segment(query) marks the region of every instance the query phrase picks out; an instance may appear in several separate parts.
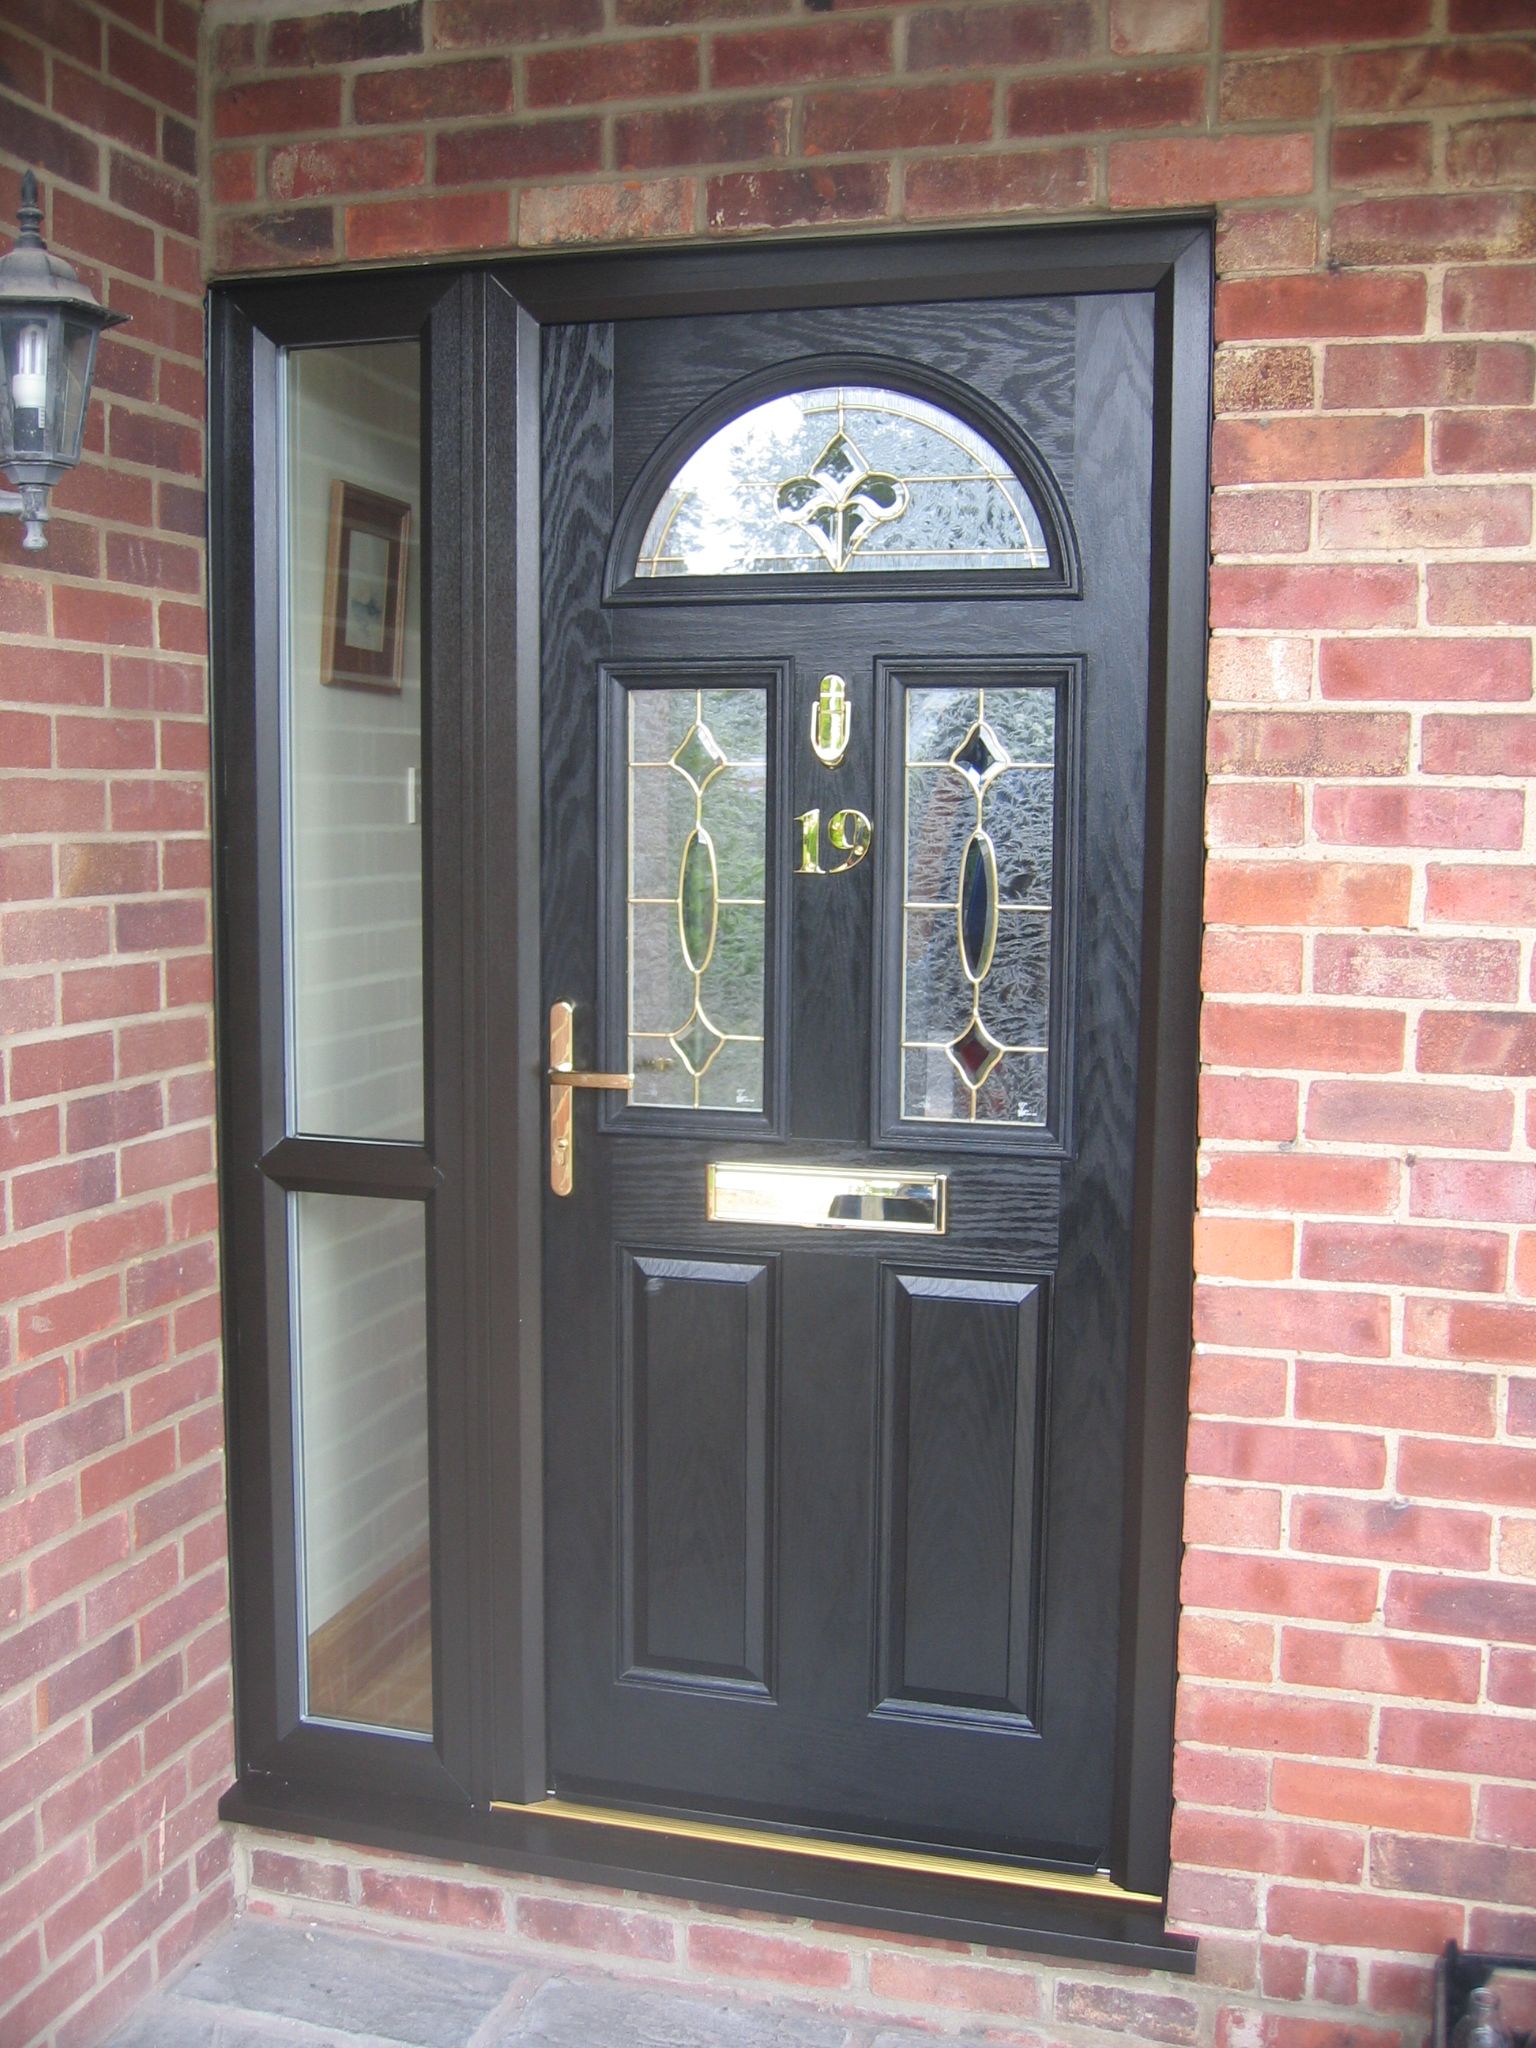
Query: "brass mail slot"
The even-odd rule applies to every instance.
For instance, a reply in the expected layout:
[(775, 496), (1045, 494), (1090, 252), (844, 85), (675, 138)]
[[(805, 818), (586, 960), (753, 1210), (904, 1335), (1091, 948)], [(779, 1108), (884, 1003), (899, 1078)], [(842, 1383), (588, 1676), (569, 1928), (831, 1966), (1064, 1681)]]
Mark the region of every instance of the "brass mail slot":
[(947, 1178), (943, 1173), (866, 1171), (800, 1166), (767, 1166), (719, 1163), (707, 1167), (707, 1219), (717, 1221), (747, 1222), (800, 1228), (945, 1234)]

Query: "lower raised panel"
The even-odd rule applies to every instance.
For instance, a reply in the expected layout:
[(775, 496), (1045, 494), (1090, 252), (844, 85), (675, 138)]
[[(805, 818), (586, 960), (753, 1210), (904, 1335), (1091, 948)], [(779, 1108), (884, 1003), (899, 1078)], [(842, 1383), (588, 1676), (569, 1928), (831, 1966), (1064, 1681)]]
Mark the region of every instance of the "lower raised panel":
[(765, 1693), (770, 1683), (771, 1437), (772, 1265), (626, 1253), (623, 1300), (623, 1554), (624, 1680)]
[(1040, 1500), (1039, 1482), (1041, 1286), (1038, 1282), (902, 1273), (887, 1268), (883, 1275), (881, 1387), (881, 1518), (877, 1712), (911, 1715), (1004, 1717), (1016, 1725), (1033, 1722)]

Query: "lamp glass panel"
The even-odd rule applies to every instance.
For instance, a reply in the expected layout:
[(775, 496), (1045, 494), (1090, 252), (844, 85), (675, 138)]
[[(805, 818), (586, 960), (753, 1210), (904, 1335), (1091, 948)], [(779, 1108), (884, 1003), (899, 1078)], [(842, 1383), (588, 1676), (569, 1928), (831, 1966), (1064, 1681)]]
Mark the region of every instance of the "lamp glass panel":
[(3, 354), (4, 388), (0, 426), (5, 432), (0, 458), (32, 462), (48, 458), (57, 449), (56, 421), (50, 421), (51, 402), (57, 398), (57, 330), (60, 316), (22, 307), (0, 313), (0, 350)]
[(78, 461), (81, 450), (87, 403), (99, 330), (95, 322), (66, 317), (63, 323), (60, 404), (58, 419), (58, 452), (63, 461), (72, 464)]

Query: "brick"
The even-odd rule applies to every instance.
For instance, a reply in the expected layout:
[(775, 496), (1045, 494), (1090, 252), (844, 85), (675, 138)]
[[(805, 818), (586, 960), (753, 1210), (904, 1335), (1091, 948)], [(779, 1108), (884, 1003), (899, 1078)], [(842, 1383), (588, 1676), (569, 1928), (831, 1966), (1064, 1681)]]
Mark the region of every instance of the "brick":
[[(1207, 1060), (1218, 1066), (1251, 1066), (1280, 1071), (1303, 1069), (1326, 1072), (1396, 1072), (1402, 1065), (1405, 1029), (1402, 1016), (1329, 1004), (1256, 1006), (1208, 1002), (1201, 1022)], [(1486, 1066), (1434, 1066), (1425, 1056), (1425, 1035), (1429, 1032), (1431, 1056), (1458, 1036), (1431, 1031), (1445, 1020), (1429, 1015), (1421, 1025), (1419, 1066), (1422, 1071), (1504, 1071)], [(1508, 1057), (1509, 1029), (1500, 1030), (1491, 1039), (1486, 1026), (1474, 1027), (1475, 1046), (1482, 1058)]]
[(1248, 122), (1311, 120), (1320, 109), (1324, 66), (1317, 57), (1304, 57), (1227, 62), (1221, 68), (1219, 87), (1219, 112), (1223, 126)]
[(122, 1441), (126, 1428), (121, 1398), (114, 1394), (86, 1404), (78, 1405), (29, 1431), (23, 1443), (24, 1467), (28, 1486), (36, 1487), (47, 1477), (70, 1468)]
[(1091, 10), (1075, 0), (1063, 5), (1020, 7), (969, 5), (925, 8), (910, 15), (907, 30), (908, 67), (911, 71), (950, 70), (977, 72), (1033, 66), (1088, 54), (1094, 29)]
[(96, 190), (99, 180), (99, 149), (95, 140), (51, 119), (8, 94), (0, 93), (0, 126), (4, 129), (8, 154), (44, 174), (87, 190)]
[(1200, 1122), (1203, 1137), (1222, 1138), (1284, 1141), (1297, 1135), (1298, 1087), (1294, 1081), (1256, 1077), (1203, 1074), (1200, 1083)]
[[(1487, 1640), (1536, 1644), (1536, 1586), (1511, 1585), (1480, 1578), (1456, 1578), (1448, 1575), (1395, 1572), (1389, 1578), (1385, 1614), (1388, 1626), (1422, 1634), (1437, 1634), (1467, 1638), (1477, 1644)], [(1535, 1497), (1528, 1482), (1524, 1505)]]
[(1507, 1240), (1502, 1233), (1436, 1229), (1402, 1225), (1370, 1226), (1357, 1222), (1346, 1225), (1307, 1223), (1302, 1234), (1300, 1273), (1304, 1278), (1407, 1286), (1414, 1284), (1481, 1293), (1496, 1292), (1502, 1287), (1507, 1263)]
[[(812, 156), (951, 146), (985, 141), (991, 138), (993, 91), (990, 81), (972, 83), (908, 86), (808, 94), (802, 108), (802, 152)], [(755, 156), (770, 153), (760, 145), (735, 153)]]
[[(869, 1960), (870, 1989), (875, 1997), (901, 2000), (905, 2004), (954, 2011), (1003, 2014), (1011, 2018), (1027, 2018), (1040, 2014), (1039, 1980), (1010, 1967), (935, 1959), (893, 1951), (872, 1951)], [(728, 1958), (740, 1941), (763, 1941), (763, 1937), (741, 1936), (726, 1928), (697, 1926), (690, 1930), (690, 1955), (700, 1964), (730, 1968), (717, 1959), (722, 1948)], [(819, 1984), (831, 1988), (845, 1984), (849, 1958), (835, 1950), (806, 1950), (818, 1959), (816, 1974), (804, 1977), (788, 1975), (782, 1981)], [(731, 1969), (730, 1974), (759, 1974)]]
[(1526, 1365), (1536, 1354), (1536, 1308), (1501, 1303), (1443, 1302), (1425, 1299), (1409, 1301), (1405, 1321), (1404, 1350), (1419, 1356)]
[(1219, 217), (1217, 231), (1217, 266), (1220, 277), (1232, 277), (1245, 272), (1267, 273), (1308, 270), (1316, 263), (1319, 251), (1319, 223), (1315, 208), (1291, 203), (1272, 207), (1250, 207), (1228, 210)]
[(593, 1952), (637, 1957), (666, 1962), (675, 1961), (675, 1938), (672, 1923), (661, 1914), (631, 1911), (556, 1897), (522, 1897), (516, 1902), (515, 1929), (522, 1938)]
[(1426, 1012), (1419, 1025), (1416, 1066), (1420, 1072), (1527, 1075), (1536, 1073), (1536, 1017), (1488, 1011)]
[(1375, 189), (1398, 186), (1422, 187), (1430, 183), (1433, 132), (1428, 123), (1378, 123), (1366, 126), (1335, 128), (1331, 142), (1330, 174), (1333, 186)]
[[(9, 968), (37, 963), (50, 965), (95, 957), (109, 950), (109, 924), (105, 909), (70, 907), (28, 908), (0, 914), (0, 957)], [(50, 1001), (43, 1022), (52, 1024), (54, 1014)], [(15, 981), (12, 988), (25, 986)], [(14, 1028), (26, 1028), (18, 1021)]]
[[(710, 61), (710, 83), (717, 88), (754, 87), (823, 82), (838, 78), (877, 75), (891, 69), (891, 30), (885, 23), (862, 20), (837, 20), (784, 28), (763, 28), (713, 38)], [(914, 67), (932, 68), (933, 58), (913, 58)]]
[(1476, 187), (1499, 186), (1528, 187), (1536, 180), (1536, 134), (1527, 116), (1462, 123), (1451, 127), (1447, 145), (1446, 168), (1451, 183)]
[(345, 215), (345, 238), (348, 255), (360, 259), (412, 254), (503, 247), (510, 239), (510, 207), (505, 192), (491, 191), (401, 199), (347, 207)]
[[(1460, 1500), (1482, 1505), (1505, 1505), (1516, 1508), (1529, 1507), (1536, 1498), (1536, 1450), (1513, 1446), (1497, 1446), (1431, 1439), (1405, 1438), (1399, 1456), (1399, 1485), (1406, 1494), (1423, 1498)], [(1514, 1310), (1536, 1329), (1536, 1311)]]
[(1536, 1906), (1536, 1854), (1515, 1852), (1496, 1846), (1421, 1839), (1405, 1835), (1385, 1834), (1372, 1841), (1372, 1882), (1386, 1890), (1408, 1891), (1458, 1899), (1482, 1898), (1509, 1905)]
[(697, 195), (692, 179), (672, 178), (619, 184), (559, 184), (525, 189), (518, 203), (518, 242), (525, 246), (549, 246), (570, 243), (614, 241), (686, 234), (692, 230)]
[[(1490, 1528), (1488, 1516), (1429, 1508), (1405, 1501), (1367, 1502), (1314, 1497), (1297, 1500), (1292, 1518), (1292, 1542), (1298, 1549), (1339, 1556), (1467, 1570), (1487, 1570), (1490, 1556)], [(1479, 1671), (1472, 1667), (1469, 1692), (1439, 1693), (1437, 1697), (1476, 1699)], [(1374, 1685), (1366, 1690), (1414, 1691), (1414, 1687)], [(1339, 1680), (1311, 1679), (1307, 1683), (1343, 1683)], [(1330, 1644), (1350, 1640), (1329, 1637)]]
[(1530, 647), (1517, 640), (1416, 636), (1365, 639), (1323, 639), (1319, 653), (1319, 684), (1324, 699), (1429, 700), (1455, 698), (1484, 701), (1527, 700), (1531, 697)]
[[(1311, 416), (1260, 420), (1217, 419), (1213, 439), (1213, 475), (1217, 484), (1406, 479), (1419, 478), (1424, 473), (1424, 428), (1421, 419), (1403, 417), (1344, 419)], [(1369, 625), (1401, 623), (1356, 606), (1364, 614), (1352, 622)], [(1321, 596), (1334, 572), (1314, 571), (1312, 589)], [(1312, 625), (1332, 623), (1314, 611), (1306, 621)]]
[(1314, 370), (1311, 350), (1299, 347), (1239, 348), (1227, 343), (1218, 350), (1215, 367), (1214, 400), (1217, 414), (1310, 409), (1314, 400)]
[(1235, 1621), (1229, 1618), (1186, 1613), (1181, 1617), (1177, 1652), (1181, 1675), (1265, 1683), (1272, 1677), (1274, 1662), (1274, 1628), (1269, 1622)]
[(167, 1706), (179, 1693), (180, 1683), (176, 1658), (169, 1658), (129, 1684), (93, 1710), (91, 1718), (91, 1739), (93, 1752), (99, 1755)]
[(1056, 2020), (1087, 2026), (1107, 2034), (1125, 2034), (1141, 2042), (1192, 2044), (1197, 2039), (1200, 2011), (1191, 1998), (1113, 1985), (1057, 1981), (1053, 2010)]
[(128, 1675), (136, 1663), (132, 1631), (125, 1630), (89, 1647), (49, 1676), (39, 1688), (39, 1712), (44, 1725), (54, 1724)]
[(1536, 329), (1536, 264), (1485, 266), (1449, 270), (1443, 282), (1442, 321), (1447, 330), (1505, 331), (1523, 334)]
[(905, 171), (905, 213), (912, 219), (953, 217), (1039, 208), (1059, 212), (1090, 204), (1094, 191), (1094, 167), (1090, 152), (1076, 147), (982, 154), (965, 153), (913, 162)]
[[(301, 133), (338, 126), (341, 113), (341, 79), (336, 76), (321, 75), (223, 86), (216, 89), (213, 102), (213, 137), (221, 139)], [(358, 118), (369, 118), (359, 110)], [(373, 80), (359, 80), (360, 86)]]
[(1326, 1429), (1281, 1427), (1249, 1422), (1219, 1422), (1195, 1420), (1189, 1432), (1189, 1465), (1191, 1473), (1283, 1485), (1315, 1485), (1378, 1490), (1386, 1474), (1386, 1446), (1381, 1436)]
[(1430, 774), (1529, 776), (1536, 773), (1536, 714), (1483, 713), (1476, 716), (1432, 715), (1425, 718), (1423, 741), (1423, 767)]
[(1268, 1767), (1266, 1759), (1249, 1755), (1231, 1755), (1181, 1744), (1174, 1758), (1174, 1790), (1176, 1799), (1201, 1807), (1228, 1807), (1249, 1811), (1260, 1810), (1268, 1804)]
[(1516, 1707), (1527, 1711), (1536, 1709), (1536, 1651), (1494, 1647), (1489, 1654), (1488, 1699), (1495, 1704)]
[(1479, 1839), (1517, 1848), (1525, 1848), (1536, 1839), (1536, 1791), (1518, 1787), (1491, 1785), (1481, 1789), (1478, 1796), (1478, 1814), (1476, 1832)]
[(1306, 194), (1314, 186), (1313, 139), (1310, 134), (1282, 135), (1265, 134), (1118, 142), (1110, 144), (1108, 174), (1110, 204), (1120, 206), (1191, 204)]
[(863, 163), (803, 170), (733, 173), (709, 179), (706, 202), (709, 225), (715, 229), (739, 229), (879, 218), (885, 215), (890, 174), (883, 164)]
[(1448, 563), (1431, 565), (1428, 571), (1428, 617), (1431, 624), (1470, 625), (1503, 624), (1536, 625), (1536, 565), (1525, 562)]
[(1278, 1756), (1271, 1781), (1275, 1810), (1317, 1821), (1337, 1821), (1360, 1827), (1410, 1827), (1419, 1833), (1464, 1835), (1470, 1816), (1470, 1795), (1465, 1787), (1432, 1778), (1409, 1778), (1388, 1769), (1350, 1769), (1349, 1765), (1308, 1763)]
[[(1345, 1079), (1314, 1081), (1308, 1092), (1305, 1127), (1307, 1136), (1327, 1141), (1502, 1150), (1508, 1145), (1512, 1129), (1513, 1100), (1509, 1093), (1418, 1082), (1355, 1081)], [(1416, 1197), (1415, 1214), (1452, 1214), (1434, 1206), (1418, 1210)], [(1423, 1183), (1426, 1201), (1434, 1200), (1433, 1180)], [(1416, 1190), (1418, 1173), (1434, 1174), (1434, 1165), (1414, 1168)], [(1477, 1220), (1475, 1213), (1460, 1211), (1471, 1220)]]
[(1372, 549), (1519, 546), (1530, 540), (1531, 506), (1529, 486), (1489, 487), (1477, 489), (1451, 487), (1401, 488), (1324, 492), (1320, 501), (1319, 536), (1324, 549)]
[(1364, 1854), (1359, 1835), (1348, 1831), (1224, 1813), (1186, 1811), (1175, 1815), (1173, 1838), (1175, 1859), (1230, 1870), (1251, 1870), (1267, 1876), (1305, 1878), (1327, 1883), (1358, 1883), (1364, 1876)]
[(1357, 51), (1339, 59), (1336, 69), (1336, 94), (1340, 108), (1382, 113), (1399, 109), (1465, 105), (1502, 100), (1528, 101), (1536, 91), (1536, 48), (1528, 41), (1484, 43), (1443, 40), (1400, 51)]
[(280, 210), (253, 216), (238, 216), (220, 221), (217, 226), (217, 264), (223, 270), (327, 261), (335, 254), (335, 223), (331, 210), (325, 206)]
[(316, 1861), (309, 1856), (253, 1847), (251, 1854), (250, 1879), (252, 1889), (289, 1897), (344, 1903), (349, 1899), (349, 1873), (345, 1865)]
[(1462, 1931), (1461, 1908), (1424, 1902), (1378, 1898), (1361, 1893), (1336, 1890), (1306, 1891), (1282, 1884), (1271, 1887), (1267, 1901), (1266, 1924), (1270, 1932), (1308, 1941), (1366, 1949), (1435, 1951)]
[(283, 200), (361, 193), (418, 186), (425, 182), (425, 141), (417, 134), (288, 144), (270, 151), (267, 167), (267, 189), (272, 197)]
[(1200, 1184), (1202, 1209), (1276, 1209), (1288, 1215), (1303, 1213), (1383, 1215), (1395, 1208), (1400, 1175), (1395, 1160), (1304, 1152), (1217, 1153), (1203, 1164)]
[(532, 109), (589, 105), (610, 101), (685, 94), (698, 89), (700, 57), (697, 39), (684, 36), (645, 38), (613, 44), (536, 52), (524, 61), (525, 104)]
[(1328, 1355), (1338, 1353), (1358, 1357), (1386, 1357), (1390, 1345), (1390, 1314), (1386, 1297), (1340, 1291), (1207, 1284), (1197, 1287), (1195, 1326), (1197, 1342)]
[(1290, 1223), (1266, 1220), (1208, 1217), (1196, 1219), (1196, 1271), (1204, 1276), (1252, 1280), (1286, 1279), (1292, 1276), (1294, 1256), (1294, 1233)]
[(1431, 423), (1431, 457), (1434, 468), (1441, 473), (1525, 473), (1536, 465), (1536, 420), (1529, 411), (1498, 410), (1437, 415)]
[(366, 1869), (360, 1873), (359, 1898), (363, 1906), (409, 1920), (488, 1931), (501, 1931), (505, 1924), (503, 1895), (493, 1887)]
[(1210, 993), (1261, 994), (1300, 994), (1302, 986), (1302, 941), (1299, 933), (1281, 934), (1270, 932), (1208, 930), (1202, 956), (1201, 988)]
[(1253, 860), (1214, 859), (1206, 870), (1206, 916), (1215, 924), (1371, 926), (1408, 924), (1413, 877), (1411, 868), (1380, 863), (1353, 865), (1341, 861)]
[(1331, 255), (1335, 262), (1361, 266), (1526, 257), (1536, 251), (1536, 195), (1457, 195), (1419, 195), (1361, 201), (1336, 207), (1331, 222)]
[[(478, 127), (442, 134), (435, 145), (438, 182), (452, 184), (535, 177), (597, 169), (602, 162), (601, 127), (594, 119), (558, 119)], [(619, 122), (621, 167), (630, 167), (622, 138), (631, 123), (677, 121), (696, 125), (706, 124), (706, 118), (686, 109), (676, 115), (629, 116)]]
[[(597, 32), (603, 26), (602, 0), (439, 0), (434, 9), (433, 40), (436, 47), (499, 45), (581, 36)], [(644, 25), (622, 21), (620, 25)]]
[(266, 55), (269, 65), (285, 67), (345, 64), (419, 53), (423, 46), (421, 0), (404, 0), (404, 4), (301, 18), (290, 17), (273, 22), (268, 31)]
[[(95, 842), (70, 843), (59, 847), (59, 894), (68, 897), (111, 896), (149, 892), (159, 885), (157, 850), (152, 842)], [(104, 767), (128, 765), (123, 756), (142, 752), (145, 739), (150, 744), (146, 765), (153, 765), (153, 731), (125, 722), (81, 720), (79, 733), (65, 735), (65, 721), (60, 721), (60, 742), (80, 757), (76, 765), (87, 765), (87, 756), (99, 757), (93, 764)]]
[(1409, 36), (1428, 27), (1430, 16), (1429, 0), (1358, 0), (1345, 18), (1323, 0), (1226, 0), (1224, 15), (1224, 46), (1228, 51), (1289, 46), (1310, 47)]
[[(514, 102), (511, 62), (504, 58), (487, 58), (397, 67), (358, 76), (353, 87), (353, 115), (359, 123), (401, 125), (436, 119), (462, 118), (473, 115), (510, 113)], [(329, 125), (317, 122), (296, 124), (303, 127)]]
[[(1222, 1486), (1202, 1483), (1189, 1486), (1185, 1500), (1184, 1538), (1187, 1544), (1216, 1548), (1273, 1550), (1279, 1547), (1282, 1525), (1282, 1497), (1278, 1489), (1243, 1485)], [(1249, 1640), (1260, 1640), (1272, 1650), (1273, 1631), (1248, 1623), (1242, 1624)], [(1266, 1652), (1264, 1668), (1262, 1677), (1272, 1676), (1272, 1663)], [(1237, 1672), (1206, 1675), (1243, 1676)]]
[[(1206, 1742), (1237, 1750), (1254, 1750), (1275, 1756), (1274, 1772), (1278, 1779), (1284, 1757), (1365, 1758), (1370, 1730), (1370, 1710), (1361, 1703), (1287, 1695), (1271, 1689), (1254, 1690), (1189, 1684), (1180, 1689), (1179, 1734), (1184, 1742)], [(1350, 1776), (1334, 1766), (1318, 1774), (1328, 1779)]]
[(200, 232), (200, 203), (197, 185), (170, 171), (148, 167), (114, 150), (112, 157), (109, 188), (112, 199), (126, 210), (193, 240)]
[(1168, 1886), (1168, 1911), (1171, 1921), (1203, 1930), (1213, 1927), (1251, 1929), (1257, 1926), (1257, 1886), (1254, 1880), (1184, 1867), (1171, 1871)]
[(1325, 406), (1344, 408), (1449, 405), (1523, 405), (1530, 401), (1536, 369), (1536, 350), (1515, 342), (1363, 342), (1329, 347), (1326, 355), (1323, 397)]
[(1490, 1222), (1495, 1221), (1536, 1222), (1536, 1163), (1449, 1160), (1415, 1162), (1410, 1173), (1410, 1211), (1413, 1215)]
[(1311, 497), (1302, 491), (1247, 490), (1218, 492), (1214, 495), (1212, 510), (1212, 548), (1217, 555), (1297, 553), (1306, 551), (1311, 533)]
[(1204, 115), (1205, 71), (1202, 65), (1172, 65), (1112, 72), (1094, 71), (1026, 79), (1010, 87), (1006, 99), (1006, 130), (1010, 135), (1028, 137), (1079, 135), (1115, 130), (1194, 126)]
[(1309, 624), (1339, 627), (1410, 624), (1417, 615), (1417, 573), (1410, 567), (1362, 564), (1339, 565), (1311, 564), (1258, 565), (1219, 563), (1210, 571), (1211, 617), (1215, 627), (1293, 628)]

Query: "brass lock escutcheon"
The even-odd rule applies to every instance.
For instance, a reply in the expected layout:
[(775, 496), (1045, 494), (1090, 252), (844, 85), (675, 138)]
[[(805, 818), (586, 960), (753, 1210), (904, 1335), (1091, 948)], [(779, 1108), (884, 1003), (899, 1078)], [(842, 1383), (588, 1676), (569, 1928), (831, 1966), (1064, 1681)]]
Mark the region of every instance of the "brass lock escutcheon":
[(574, 1027), (574, 1004), (565, 1000), (552, 1005), (549, 1015), (550, 1152), (549, 1166), (551, 1191), (558, 1196), (570, 1195), (573, 1185), (573, 1093), (578, 1088), (628, 1092), (635, 1082), (631, 1073), (604, 1073), (576, 1070), (573, 1063)]

